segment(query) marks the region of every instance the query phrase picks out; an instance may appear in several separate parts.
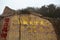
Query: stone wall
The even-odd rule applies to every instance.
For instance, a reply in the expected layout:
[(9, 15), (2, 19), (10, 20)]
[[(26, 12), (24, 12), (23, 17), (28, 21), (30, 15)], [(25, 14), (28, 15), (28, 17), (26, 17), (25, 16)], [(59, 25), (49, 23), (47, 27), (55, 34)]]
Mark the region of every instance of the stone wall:
[[(60, 25), (59, 24), (60, 24), (60, 19), (48, 18), (41, 15), (39, 15), (36, 13), (32, 11), (28, 11), (28, 12), (26, 11), (26, 12), (23, 11), (23, 12), (17, 11), (17, 10), (16, 11), (9, 8), (7, 7), (5, 9), (2, 15), (1, 15), (3, 17), (2, 20), (0, 20), (0, 23), (2, 23), (0, 24), (0, 34), (2, 34), (0, 35), (0, 40), (60, 40), (59, 38), (60, 38)], [(8, 19), (9, 20), (9, 23), (6, 24), (5, 22), (7, 21), (5, 20), (6, 18), (10, 18)], [(8, 28), (4, 29), (5, 26)], [(1, 38), (1, 35), (2, 35), (3, 38)], [(5, 31), (3, 32), (3, 31)], [(2, 25), (1, 25), (2, 24)], [(7, 25), (7, 26), (6, 25)], [(5, 30), (6, 30), (6, 31)], [(5, 36), (4, 36), (5, 35)]]

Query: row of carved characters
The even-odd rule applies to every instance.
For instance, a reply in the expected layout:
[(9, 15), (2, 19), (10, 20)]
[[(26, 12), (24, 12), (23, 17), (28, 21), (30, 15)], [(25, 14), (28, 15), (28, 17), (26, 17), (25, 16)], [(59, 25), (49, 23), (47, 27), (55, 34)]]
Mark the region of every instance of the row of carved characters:
[[(20, 22), (21, 24), (32, 25), (44, 25), (48, 26), (48, 20), (46, 23), (45, 19), (40, 18), (32, 16), (33, 17), (29, 16), (24, 17), (26, 16), (21, 16), (20, 18)], [(18, 19), (18, 21), (19, 21), (19, 20)]]
[(6, 39), (8, 30), (9, 18), (4, 18), (2, 29), (1, 36), (1, 38)]

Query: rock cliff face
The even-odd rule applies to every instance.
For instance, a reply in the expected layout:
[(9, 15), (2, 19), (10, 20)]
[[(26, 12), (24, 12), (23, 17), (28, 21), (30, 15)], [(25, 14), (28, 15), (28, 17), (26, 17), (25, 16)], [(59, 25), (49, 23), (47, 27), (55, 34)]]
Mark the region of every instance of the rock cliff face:
[[(22, 10), (24, 11), (20, 10), (15, 10), (11, 9), (8, 7), (5, 8), (3, 13), (0, 17), (1, 21), (0, 19), (0, 40), (59, 40), (60, 35), (59, 34), (59, 27), (60, 29), (59, 25), (60, 21), (59, 19), (49, 18), (50, 17), (45, 17), (42, 15), (37, 13), (37, 12), (30, 10)], [(57, 22), (57, 20), (58, 20), (58, 21)], [(59, 35), (59, 36), (58, 37), (58, 35)]]

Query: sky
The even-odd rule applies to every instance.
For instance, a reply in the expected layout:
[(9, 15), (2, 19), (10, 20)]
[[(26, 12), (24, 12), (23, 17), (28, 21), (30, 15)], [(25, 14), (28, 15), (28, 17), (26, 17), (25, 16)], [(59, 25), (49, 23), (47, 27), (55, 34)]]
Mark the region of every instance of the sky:
[(56, 5), (60, 5), (60, 0), (0, 0), (0, 16), (2, 14), (5, 7), (6, 6), (10, 7), (10, 8), (15, 10), (24, 8), (31, 7), (40, 7), (44, 5), (55, 4)]

